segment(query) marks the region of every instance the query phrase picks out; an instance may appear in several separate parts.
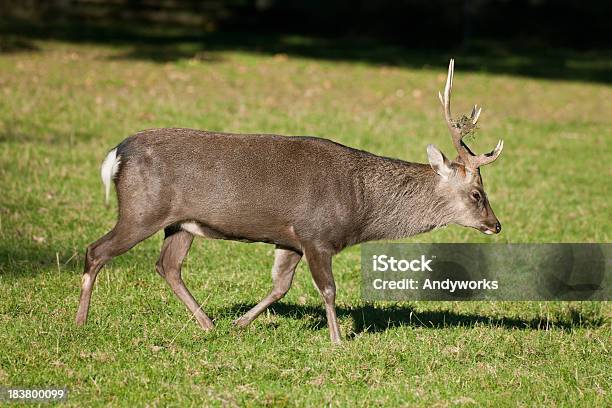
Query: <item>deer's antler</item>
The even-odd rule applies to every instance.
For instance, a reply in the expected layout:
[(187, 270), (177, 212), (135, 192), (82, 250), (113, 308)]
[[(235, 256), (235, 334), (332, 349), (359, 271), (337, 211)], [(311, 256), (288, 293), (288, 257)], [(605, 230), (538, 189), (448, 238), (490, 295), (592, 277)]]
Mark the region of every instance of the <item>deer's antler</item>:
[(472, 131), (475, 127), (481, 113), (482, 108), (475, 105), (469, 118), (465, 116), (458, 120), (453, 120), (451, 115), (450, 104), (450, 100), (454, 71), (454, 59), (451, 59), (449, 65), (447, 79), (443, 95), (439, 91), (439, 98), (444, 110), (445, 119), (452, 138), (453, 144), (458, 152), (459, 158), (465, 166), (475, 170), (482, 166), (490, 163), (497, 159), (503, 148), (503, 140), (500, 140), (494, 150), (488, 153), (479, 155), (475, 155), (463, 141), (462, 138)]

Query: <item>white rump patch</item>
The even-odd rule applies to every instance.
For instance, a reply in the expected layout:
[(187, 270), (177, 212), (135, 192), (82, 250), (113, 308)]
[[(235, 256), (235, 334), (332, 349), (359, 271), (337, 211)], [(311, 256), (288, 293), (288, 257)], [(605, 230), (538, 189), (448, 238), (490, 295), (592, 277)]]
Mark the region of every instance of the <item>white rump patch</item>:
[(203, 230), (197, 222), (186, 222), (181, 224), (181, 229), (182, 229), (192, 234), (203, 237), (207, 237), (206, 236)]
[(102, 181), (105, 187), (105, 203), (108, 204), (109, 196), (110, 194), (111, 182), (115, 176), (119, 168), (120, 162), (120, 156), (117, 156), (117, 149), (115, 148), (108, 153), (102, 164), (101, 169), (101, 175)]

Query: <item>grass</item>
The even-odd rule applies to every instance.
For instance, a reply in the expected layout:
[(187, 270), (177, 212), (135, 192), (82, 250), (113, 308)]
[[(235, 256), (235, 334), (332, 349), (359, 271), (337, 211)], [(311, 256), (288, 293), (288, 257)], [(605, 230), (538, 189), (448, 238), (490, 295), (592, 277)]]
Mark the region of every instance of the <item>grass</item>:
[[(202, 333), (153, 268), (162, 239), (159, 234), (109, 264), (99, 275), (87, 327), (74, 327), (84, 248), (112, 227), (116, 211), (104, 207), (98, 169), (105, 152), (130, 134), (144, 128), (175, 126), (227, 131), (318, 135), (380, 154), (424, 162), (426, 143), (434, 143), (450, 155), (452, 150), (436, 96), (444, 81), (445, 67), (392, 66), (378, 61), (332, 60), (289, 54), (226, 49), (203, 51), (184, 44), (179, 58), (130, 58), (131, 45), (11, 38), (0, 57), (0, 308), (0, 386), (66, 386), (70, 391), (67, 405), (362, 406), (379, 405), (610, 406), (611, 309), (607, 302), (426, 302), (365, 304), (360, 298), (359, 247), (349, 248), (333, 260), (338, 289), (338, 311), (345, 340), (341, 347), (330, 347), (321, 301), (303, 264), (289, 295), (242, 333), (231, 328), (230, 322), (268, 293), (273, 249), (270, 245), (196, 240), (183, 268), (185, 281), (218, 325), (211, 333)], [(472, 102), (484, 105), (481, 128), (472, 144), (478, 152), (490, 150), (501, 137), (507, 142), (502, 158), (482, 171), (489, 197), (505, 229), (499, 236), (486, 237), (472, 230), (451, 227), (409, 240), (413, 242), (610, 242), (610, 179), (612, 89), (605, 83), (556, 80), (464, 70), (458, 57), (455, 76), (454, 111), (468, 112)]]

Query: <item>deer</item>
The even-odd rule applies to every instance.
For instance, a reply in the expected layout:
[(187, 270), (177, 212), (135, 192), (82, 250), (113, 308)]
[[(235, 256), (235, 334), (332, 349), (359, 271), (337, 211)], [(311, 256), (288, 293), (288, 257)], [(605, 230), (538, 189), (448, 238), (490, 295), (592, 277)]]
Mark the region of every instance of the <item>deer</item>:
[(305, 258), (324, 305), (331, 343), (341, 343), (341, 336), (335, 307), (336, 287), (332, 271), (332, 257), (347, 247), (369, 241), (406, 238), (452, 224), (473, 228), (487, 234), (498, 234), (502, 226), (493, 211), (484, 190), (480, 168), (496, 160), (503, 149), (502, 139), (491, 153), (475, 155), (462, 139), (475, 128), (482, 109), (475, 104), (470, 116), (452, 119), (450, 102), (455, 62), (451, 58), (444, 90), (439, 96), (445, 119), (457, 156), (451, 162), (434, 144), (427, 145), (428, 164), (415, 163), (379, 156), (322, 138), (265, 134), (234, 134), (179, 128), (165, 128), (142, 131), (126, 138), (108, 153), (100, 169), (107, 206), (112, 182), (116, 189), (118, 217), (113, 229), (87, 247), (76, 322), (80, 326), (86, 323), (94, 282), (103, 265), (163, 229), (164, 238), (156, 269), (204, 331), (212, 330), (213, 322), (187, 288), (181, 276), (182, 264), (195, 237), (251, 242), (261, 242), (275, 245), (272, 273), (272, 288), (264, 298), (233, 323), (237, 328), (245, 328), (272, 304), (282, 298), (290, 289), (298, 263)]

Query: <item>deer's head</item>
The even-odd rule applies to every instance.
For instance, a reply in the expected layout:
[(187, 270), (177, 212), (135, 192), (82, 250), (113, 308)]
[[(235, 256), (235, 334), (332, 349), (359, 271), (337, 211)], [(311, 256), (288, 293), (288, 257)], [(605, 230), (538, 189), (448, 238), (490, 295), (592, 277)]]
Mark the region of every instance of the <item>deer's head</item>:
[(503, 141), (500, 140), (495, 149), (489, 153), (478, 155), (474, 154), (464, 142), (462, 138), (474, 130), (482, 109), (475, 105), (469, 118), (465, 116), (458, 120), (451, 119), (450, 98), (453, 80), (454, 62), (451, 58), (444, 93), (439, 93), (439, 97), (444, 110), (445, 119), (458, 155), (453, 161), (448, 160), (441, 151), (432, 145), (428, 145), (427, 152), (430, 165), (439, 177), (438, 186), (442, 193), (450, 200), (453, 222), (465, 226), (475, 228), (486, 234), (495, 234), (501, 232), (501, 225), (490, 205), (485, 192), (480, 172), (480, 167), (495, 161), (503, 149)]

